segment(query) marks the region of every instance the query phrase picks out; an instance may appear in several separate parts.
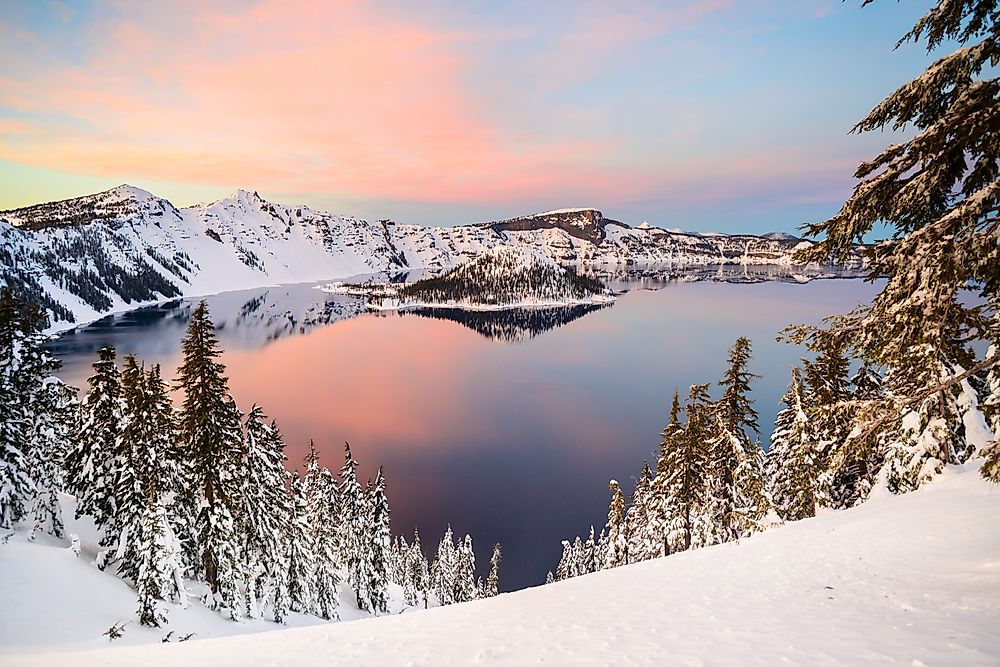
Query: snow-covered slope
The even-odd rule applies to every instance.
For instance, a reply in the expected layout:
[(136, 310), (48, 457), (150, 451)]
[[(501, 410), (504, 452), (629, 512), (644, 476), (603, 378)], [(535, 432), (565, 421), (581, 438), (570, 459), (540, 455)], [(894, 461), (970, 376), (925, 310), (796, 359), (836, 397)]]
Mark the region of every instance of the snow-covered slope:
[(48, 309), (57, 328), (176, 295), (191, 296), (284, 283), (315, 281), (408, 268), (439, 268), (459, 264), (497, 245), (524, 246), (558, 262), (589, 266), (613, 266), (649, 262), (689, 265), (736, 264), (790, 264), (793, 251), (802, 243), (795, 239), (677, 233), (646, 225), (635, 228), (606, 218), (595, 209), (565, 209), (497, 222), (444, 228), (369, 221), (334, 215), (306, 207), (274, 204), (244, 190), (218, 202), (179, 209), (169, 202), (139, 188), (123, 185), (103, 193), (0, 213), (0, 283), (13, 286), (24, 295)]
[[(792, 523), (743, 541), (680, 554), (471, 603), (400, 616), (184, 643), (60, 653), (10, 654), (12, 633), (65, 604), (46, 587), (16, 605), (0, 605), (1, 663), (24, 665), (217, 665), (221, 664), (370, 665), (467, 665), (471, 664), (634, 665), (996, 665), (1000, 659), (1000, 538), (1000, 488), (983, 481), (972, 467), (953, 468), (914, 494), (876, 498), (857, 508)], [(0, 545), (4, 582), (19, 578), (30, 554), (8, 555)], [(92, 609), (80, 600), (75, 617), (84, 623)], [(38, 556), (52, 547), (36, 546)], [(50, 631), (74, 632), (71, 626)], [(32, 648), (52, 651), (52, 645)]]

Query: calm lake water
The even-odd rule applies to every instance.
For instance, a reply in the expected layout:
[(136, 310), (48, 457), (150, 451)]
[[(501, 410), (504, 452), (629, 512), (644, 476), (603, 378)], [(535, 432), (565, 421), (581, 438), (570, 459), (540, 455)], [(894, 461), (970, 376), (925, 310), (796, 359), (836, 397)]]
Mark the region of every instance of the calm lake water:
[[(765, 443), (790, 371), (804, 351), (774, 339), (788, 323), (812, 323), (870, 300), (876, 288), (859, 280), (818, 280), (806, 284), (685, 282), (712, 274), (706, 271), (686, 276), (650, 276), (613, 281), (616, 289), (629, 288), (612, 307), (513, 314), (498, 319), (445, 311), (436, 316), (366, 314), (357, 299), (323, 293), (308, 284), (229, 293), (206, 297), (222, 343), (233, 394), (245, 412), (256, 402), (280, 424), (291, 465), (299, 465), (312, 437), (326, 466), (339, 470), (345, 440), (350, 442), (364, 478), (385, 466), (394, 532), (411, 536), (416, 525), (430, 554), (449, 522), (458, 535), (472, 534), (482, 572), (495, 541), (503, 543), (502, 589), (509, 590), (541, 583), (560, 558), (560, 541), (604, 523), (608, 480), (615, 477), (630, 489), (644, 458), (653, 461), (675, 387), (684, 393), (689, 384), (719, 379), (729, 345), (741, 334), (753, 339), (753, 370), (762, 376), (754, 391)], [(57, 338), (51, 347), (63, 362), (62, 377), (75, 386), (84, 387), (96, 349), (111, 342), (121, 355), (134, 353), (171, 375), (179, 361), (179, 347), (193, 302), (184, 300), (108, 318)]]

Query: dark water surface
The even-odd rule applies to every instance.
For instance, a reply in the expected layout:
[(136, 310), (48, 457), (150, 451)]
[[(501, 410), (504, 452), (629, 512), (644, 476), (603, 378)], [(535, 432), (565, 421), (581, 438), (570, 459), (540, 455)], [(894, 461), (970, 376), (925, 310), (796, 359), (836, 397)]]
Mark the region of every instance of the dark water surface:
[[(340, 468), (344, 441), (350, 441), (363, 478), (385, 465), (394, 531), (410, 534), (417, 525), (427, 552), (433, 551), (448, 522), (459, 535), (472, 534), (482, 571), (495, 541), (504, 544), (502, 587), (508, 590), (541, 583), (561, 554), (560, 542), (603, 522), (608, 498), (607, 481), (616, 477), (629, 491), (645, 457), (652, 462), (674, 389), (720, 378), (728, 346), (741, 334), (753, 338), (753, 370), (762, 375), (753, 392), (766, 440), (791, 368), (804, 351), (774, 340), (784, 324), (815, 322), (870, 300), (875, 288), (858, 280), (823, 280), (802, 284), (771, 282), (744, 284), (647, 279), (641, 282), (617, 281), (616, 288), (633, 287), (611, 307), (510, 314), (491, 319), (450, 311), (431, 316), (362, 314), (362, 305), (352, 297), (328, 295), (306, 284), (220, 294), (206, 298), (223, 346), (233, 394), (244, 412), (255, 402), (280, 423), (291, 464), (298, 465), (313, 437), (325, 466)], [(162, 366), (169, 377), (178, 364), (180, 342), (194, 302), (182, 300), (109, 318), (59, 337), (51, 346), (63, 362), (62, 378), (82, 388), (97, 349), (108, 343)]]

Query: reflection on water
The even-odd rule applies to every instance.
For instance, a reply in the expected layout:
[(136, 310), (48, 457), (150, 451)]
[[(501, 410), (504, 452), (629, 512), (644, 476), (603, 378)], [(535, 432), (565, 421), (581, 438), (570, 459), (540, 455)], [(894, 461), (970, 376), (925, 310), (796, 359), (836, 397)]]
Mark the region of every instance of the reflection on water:
[[(606, 515), (607, 479), (630, 480), (656, 449), (674, 388), (719, 378), (727, 349), (739, 334), (754, 339), (753, 370), (763, 375), (754, 392), (763, 425), (773, 421), (789, 370), (803, 351), (774, 341), (779, 329), (791, 322), (813, 322), (871, 299), (873, 288), (857, 280), (826, 280), (801, 285), (779, 282), (736, 284), (661, 278), (667, 288), (648, 292), (653, 277), (622, 278), (615, 288), (628, 291), (612, 307), (554, 313), (544, 311), (483, 314), (430, 313), (438, 317), (366, 314), (361, 299), (325, 293), (305, 284), (207, 296), (222, 346), (233, 393), (244, 411), (256, 401), (278, 422), (287, 439), (289, 457), (296, 466), (305, 454), (309, 437), (315, 439), (324, 464), (339, 469), (343, 440), (348, 440), (361, 463), (359, 475), (373, 475), (378, 464), (385, 465), (395, 532), (420, 530), (426, 547), (432, 548), (449, 521), (458, 534), (471, 533), (482, 555), (498, 540), (504, 544), (504, 589), (538, 584), (560, 556), (559, 539), (581, 533)], [(169, 377), (180, 361), (180, 343), (194, 301), (180, 300), (106, 319), (55, 339), (51, 345), (65, 364), (60, 374), (73, 385), (84, 386), (96, 350), (107, 343), (161, 365)]]
[(529, 340), (545, 332), (567, 324), (599, 309), (610, 307), (614, 304), (581, 304), (566, 307), (509, 309), (494, 311), (473, 311), (456, 308), (425, 308), (403, 311), (404, 315), (413, 315), (456, 322), (494, 341), (513, 343)]

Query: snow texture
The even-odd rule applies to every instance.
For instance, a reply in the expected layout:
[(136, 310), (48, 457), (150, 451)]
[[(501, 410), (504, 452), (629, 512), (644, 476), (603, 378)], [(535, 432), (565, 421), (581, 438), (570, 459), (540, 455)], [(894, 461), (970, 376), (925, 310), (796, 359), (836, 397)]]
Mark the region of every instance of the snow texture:
[(480, 601), (399, 616), (202, 641), (197, 638), (258, 629), (251, 624), (226, 622), (204, 610), (192, 610), (185, 622), (199, 633), (193, 642), (118, 647), (132, 641), (159, 641), (130, 627), (112, 647), (91, 651), (79, 650), (108, 644), (97, 634), (116, 619), (130, 616), (135, 598), (122, 582), (91, 569), (64, 547), (16, 540), (0, 548), (0, 598), (19, 602), (0, 606), (0, 664), (37, 665), (219, 665), (223, 664), (518, 665), (808, 664), (813, 665), (995, 665), (1000, 659), (1000, 531), (1000, 488), (981, 479), (975, 466), (953, 467), (915, 493), (877, 498), (859, 507), (791, 523), (744, 540), (679, 554)]
[(417, 268), (439, 269), (458, 265), (494, 247), (505, 245), (527, 248), (560, 263), (589, 267), (622, 267), (637, 263), (689, 265), (791, 265), (797, 241), (745, 235), (701, 235), (678, 233), (647, 225), (636, 228), (605, 218), (595, 209), (565, 209), (497, 222), (451, 227), (427, 227), (384, 221), (372, 222), (311, 209), (268, 202), (245, 189), (217, 202), (179, 209), (168, 201), (136, 187), (124, 185), (102, 193), (0, 213), (0, 283), (16, 287), (31, 300), (45, 306), (53, 317), (53, 331), (176, 296), (198, 296), (271, 285), (339, 279), (357, 275)]

